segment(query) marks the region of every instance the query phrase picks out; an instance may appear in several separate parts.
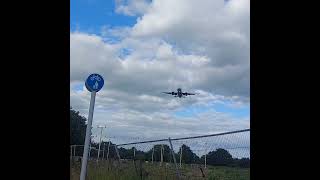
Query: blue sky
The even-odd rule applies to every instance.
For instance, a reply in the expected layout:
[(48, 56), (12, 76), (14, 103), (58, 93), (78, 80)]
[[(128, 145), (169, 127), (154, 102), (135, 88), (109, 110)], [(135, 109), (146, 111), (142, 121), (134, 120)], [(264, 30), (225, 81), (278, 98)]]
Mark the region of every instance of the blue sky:
[(127, 16), (120, 14), (115, 12), (115, 0), (71, 0), (70, 4), (71, 8), (70, 21), (70, 27), (71, 31), (78, 31), (92, 33), (96, 34), (100, 34), (101, 28), (105, 26), (110, 27), (129, 26), (133, 26), (136, 22), (137, 17)]

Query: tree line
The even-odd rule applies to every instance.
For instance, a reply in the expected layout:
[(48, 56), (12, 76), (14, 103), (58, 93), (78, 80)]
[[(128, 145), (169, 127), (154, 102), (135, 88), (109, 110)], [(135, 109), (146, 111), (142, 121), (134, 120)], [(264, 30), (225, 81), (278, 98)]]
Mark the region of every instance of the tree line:
[[(118, 148), (119, 156), (120, 154), (121, 159), (138, 159), (146, 161), (152, 161), (152, 152), (153, 154), (153, 162), (161, 162), (161, 147), (163, 150), (163, 162), (173, 162), (173, 158), (169, 146), (165, 144), (157, 144), (147, 152), (141, 151), (134, 148), (126, 149), (122, 147)], [(247, 168), (250, 167), (250, 158), (233, 158), (231, 154), (226, 150), (218, 147), (218, 149), (211, 151), (206, 154), (206, 159), (207, 165), (226, 166), (234, 166)], [(70, 145), (82, 145), (84, 144), (86, 129), (86, 118), (80, 115), (79, 112), (74, 110), (70, 106)], [(183, 144), (177, 153), (173, 153), (178, 163), (180, 159), (180, 152), (182, 148), (182, 163), (187, 164), (204, 164), (205, 158), (205, 154), (200, 157), (193, 152), (187, 145)], [(117, 158), (115, 146), (112, 142), (108, 142), (103, 141), (101, 144), (101, 148), (100, 157), (104, 156), (105, 160), (107, 157), (108, 147), (109, 145), (109, 151), (108, 158), (113, 159)], [(90, 152), (90, 157), (97, 157), (98, 152), (97, 151), (99, 144), (92, 141), (91, 144), (92, 149)], [(82, 156), (83, 151), (83, 147), (76, 147), (75, 150), (75, 156)]]

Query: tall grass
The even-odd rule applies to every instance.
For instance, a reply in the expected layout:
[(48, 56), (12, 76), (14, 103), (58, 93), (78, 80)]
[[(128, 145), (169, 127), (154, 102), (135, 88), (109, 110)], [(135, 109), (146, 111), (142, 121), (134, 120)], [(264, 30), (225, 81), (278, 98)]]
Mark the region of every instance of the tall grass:
[[(137, 161), (123, 161), (119, 163), (118, 161), (112, 161), (108, 162), (104, 161), (100, 161), (97, 165), (96, 161), (88, 161), (87, 180), (172, 180), (177, 179), (176, 172), (174, 164), (164, 163), (161, 167), (159, 163), (154, 163), (154, 164)], [(197, 179), (222, 180), (250, 180), (250, 169), (248, 168), (225, 167), (207, 166), (206, 170), (202, 165), (203, 175), (198, 165), (183, 164), (182, 168), (178, 168), (181, 174), (181, 179), (190, 179), (188, 180)], [(70, 169), (70, 180), (79, 180), (81, 166), (79, 162), (72, 161)]]

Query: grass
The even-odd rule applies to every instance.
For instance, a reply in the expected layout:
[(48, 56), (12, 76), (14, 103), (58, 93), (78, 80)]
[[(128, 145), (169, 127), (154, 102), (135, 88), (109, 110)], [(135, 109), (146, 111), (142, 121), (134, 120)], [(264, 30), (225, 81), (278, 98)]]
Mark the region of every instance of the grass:
[(249, 180), (250, 178), (250, 170), (249, 168), (245, 168), (227, 167), (214, 167), (210, 166), (209, 169), (208, 179), (211, 180)]
[[(176, 172), (174, 164), (168, 164), (164, 163), (161, 167), (158, 162), (153, 164), (144, 162), (136, 161), (135, 162), (131, 161), (122, 161), (120, 165), (117, 161), (113, 161), (108, 163), (105, 161), (100, 161), (98, 165), (95, 161), (90, 161), (88, 164), (87, 176), (86, 180), (170, 180), (177, 179)], [(197, 179), (220, 180), (250, 180), (250, 169), (248, 168), (224, 167), (208, 166), (205, 170), (202, 165), (203, 175), (200, 169), (200, 165), (183, 164), (182, 168), (178, 168), (181, 174), (181, 179), (186, 179), (190, 180)], [(70, 180), (79, 180), (81, 166), (79, 162), (72, 161), (70, 169)]]

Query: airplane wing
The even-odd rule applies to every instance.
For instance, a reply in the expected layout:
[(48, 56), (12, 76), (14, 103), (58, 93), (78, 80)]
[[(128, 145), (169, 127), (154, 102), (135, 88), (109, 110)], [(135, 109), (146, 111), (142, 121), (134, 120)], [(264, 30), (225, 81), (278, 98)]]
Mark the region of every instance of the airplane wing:
[(194, 93), (190, 93), (189, 93), (186, 92), (181, 94), (185, 95), (196, 95)]
[(178, 95), (177, 94), (176, 92), (162, 92), (162, 93), (174, 95)]

